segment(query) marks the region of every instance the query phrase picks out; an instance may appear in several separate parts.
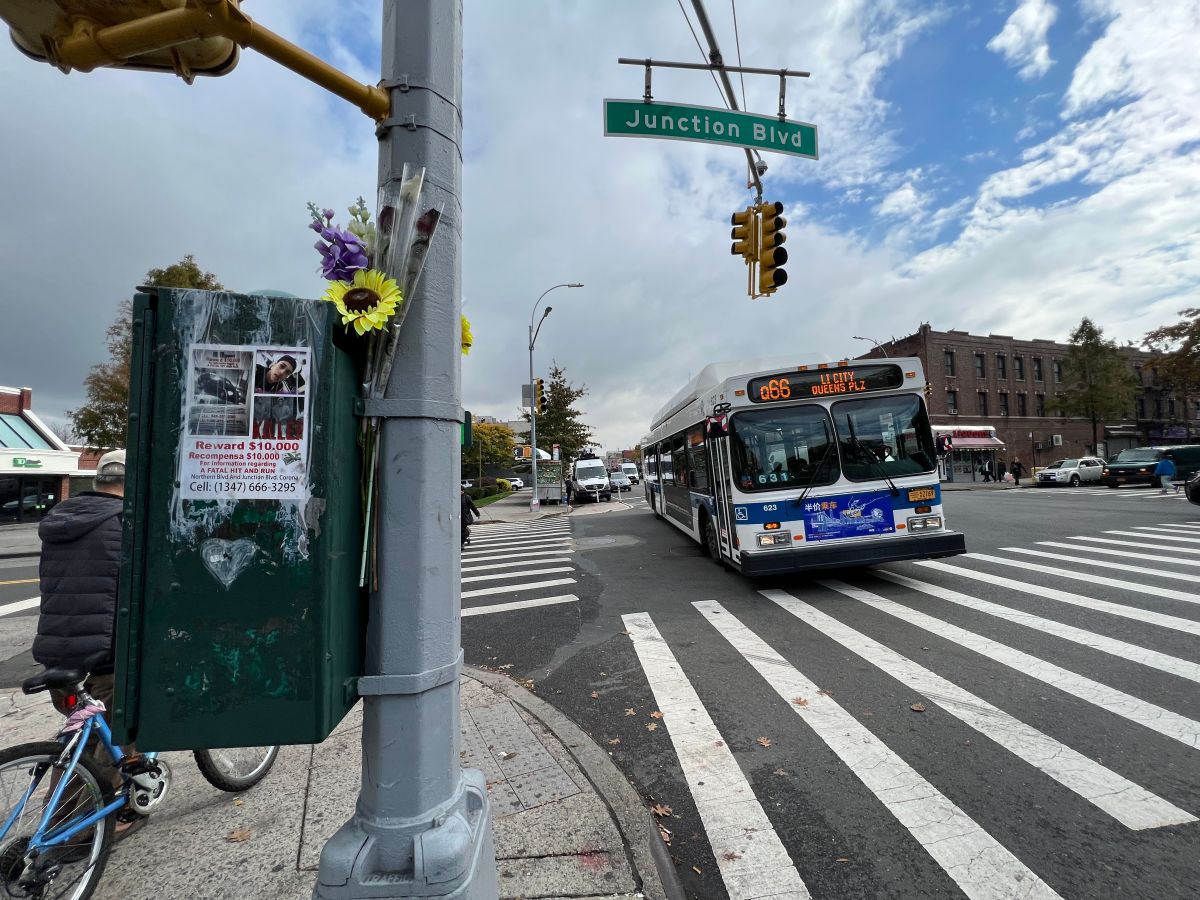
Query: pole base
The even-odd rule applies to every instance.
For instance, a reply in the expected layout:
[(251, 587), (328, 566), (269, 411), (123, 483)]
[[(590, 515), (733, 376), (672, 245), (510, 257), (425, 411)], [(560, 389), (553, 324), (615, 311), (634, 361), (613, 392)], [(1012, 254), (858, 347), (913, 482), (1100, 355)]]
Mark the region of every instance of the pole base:
[(529, 508), (531, 512), (536, 512), (540, 511), (541, 505), (540, 500), (536, 497), (531, 500)]
[(323, 847), (313, 900), (410, 900), (414, 898), (454, 898), (458, 900), (494, 900), (499, 895), (486, 778), (480, 770), (463, 769), (459, 793), (440, 808), (414, 819), (367, 820), (358, 810)]

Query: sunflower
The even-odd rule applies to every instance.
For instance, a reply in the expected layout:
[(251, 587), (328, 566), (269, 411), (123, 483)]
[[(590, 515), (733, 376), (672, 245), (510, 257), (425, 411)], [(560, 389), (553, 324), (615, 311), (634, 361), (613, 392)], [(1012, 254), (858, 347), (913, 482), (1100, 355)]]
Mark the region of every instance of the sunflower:
[(461, 318), (461, 328), (462, 332), (461, 341), (461, 350), (463, 355), (468, 355), (473, 345), (473, 337), (469, 320), (463, 315)]
[(322, 299), (333, 303), (342, 317), (342, 325), (352, 325), (359, 336), (371, 330), (382, 330), (390, 317), (395, 313), (397, 306), (404, 302), (397, 282), (379, 270), (355, 270), (352, 282), (338, 281), (331, 282)]

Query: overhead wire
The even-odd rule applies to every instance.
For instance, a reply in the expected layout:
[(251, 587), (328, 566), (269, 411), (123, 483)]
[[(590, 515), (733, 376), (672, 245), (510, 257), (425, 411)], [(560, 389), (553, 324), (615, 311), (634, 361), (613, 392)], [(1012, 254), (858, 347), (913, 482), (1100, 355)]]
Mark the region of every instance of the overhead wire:
[[(685, 8), (684, 8), (682, 0), (676, 0), (683, 15), (703, 60), (706, 64), (711, 63), (698, 37)], [(709, 69), (710, 75), (721, 99), (724, 106), (729, 110), (730, 106), (713, 69)]]
[[(740, 48), (740, 41), (737, 18), (736, 5), (736, 0), (731, 0), (731, 5), (735, 35), (735, 43), (737, 54), (738, 66), (742, 67), (742, 60)], [(739, 76), (741, 84), (742, 102), (743, 109), (748, 109), (746, 98), (744, 77), (744, 73), (739, 72)]]

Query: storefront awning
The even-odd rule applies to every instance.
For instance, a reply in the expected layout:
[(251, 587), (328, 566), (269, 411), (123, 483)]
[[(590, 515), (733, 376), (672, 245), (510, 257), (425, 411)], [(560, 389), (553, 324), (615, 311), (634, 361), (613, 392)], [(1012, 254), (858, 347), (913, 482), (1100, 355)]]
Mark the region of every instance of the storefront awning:
[(988, 449), (1003, 448), (1007, 445), (996, 437), (953, 437), (953, 450), (970, 449)]

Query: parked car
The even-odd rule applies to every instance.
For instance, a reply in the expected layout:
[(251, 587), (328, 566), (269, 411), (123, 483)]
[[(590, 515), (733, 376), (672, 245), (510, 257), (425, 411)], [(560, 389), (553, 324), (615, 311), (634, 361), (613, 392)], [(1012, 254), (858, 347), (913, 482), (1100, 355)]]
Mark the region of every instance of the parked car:
[(632, 481), (624, 472), (618, 471), (614, 471), (609, 474), (609, 481), (613, 489), (622, 492), (631, 491), (632, 487)]
[(469, 479), (461, 479), (461, 487), (464, 489), (469, 489), (473, 487), (473, 481)]
[(611, 486), (603, 462), (593, 455), (582, 456), (573, 463), (567, 483), (574, 503), (585, 499), (598, 500), (602, 498), (607, 501), (611, 501)]
[(1039, 487), (1063, 484), (1075, 487), (1083, 483), (1099, 483), (1105, 466), (1104, 460), (1096, 457), (1082, 457), (1070, 459), (1058, 460), (1037, 473), (1036, 482)]
[(1191, 502), (1200, 506), (1200, 470), (1185, 483), (1184, 490), (1186, 498)]
[(1176, 445), (1172, 446), (1141, 447), (1123, 450), (1103, 468), (1102, 481), (1109, 489), (1128, 484), (1138, 484), (1156, 486), (1158, 482), (1153, 473), (1158, 461), (1169, 454), (1176, 467), (1176, 481), (1187, 482), (1200, 468), (1200, 445)]
[(523, 479), (516, 477), (507, 478), (513, 491), (524, 488), (524, 483)]
[(639, 483), (640, 477), (636, 463), (622, 463), (620, 469), (629, 479), (631, 484), (635, 485)]

